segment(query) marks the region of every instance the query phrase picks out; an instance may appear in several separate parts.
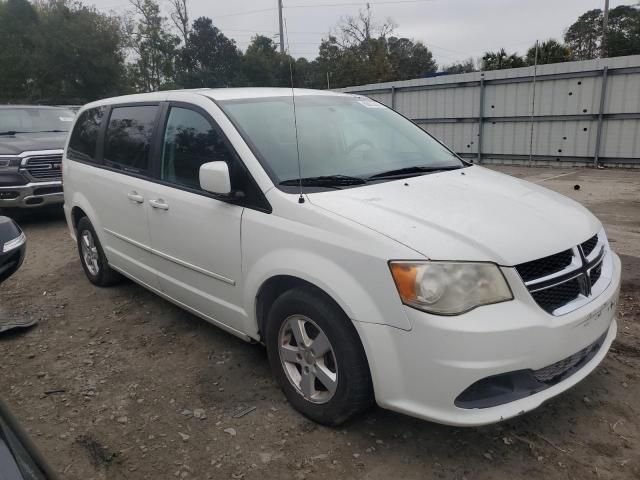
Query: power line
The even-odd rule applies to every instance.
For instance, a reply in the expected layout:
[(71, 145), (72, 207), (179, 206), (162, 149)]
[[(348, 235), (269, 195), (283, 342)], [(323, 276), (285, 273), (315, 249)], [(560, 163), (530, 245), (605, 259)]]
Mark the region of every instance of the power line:
[(219, 15), (213, 15), (214, 20), (215, 19), (220, 18), (224, 18), (228, 17), (245, 15), (274, 11), (276, 7), (261, 9), (253, 10), (249, 10), (245, 11)]

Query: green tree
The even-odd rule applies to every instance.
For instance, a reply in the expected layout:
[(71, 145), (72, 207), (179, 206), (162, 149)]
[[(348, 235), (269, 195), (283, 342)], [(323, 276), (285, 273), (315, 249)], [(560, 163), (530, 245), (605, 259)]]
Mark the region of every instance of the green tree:
[(416, 78), (428, 73), (433, 73), (437, 71), (437, 65), (430, 50), (421, 42), (414, 42), (410, 39), (404, 38), (390, 37), (387, 42), (388, 55), (392, 70), (391, 75), (394, 80), (403, 80)]
[(261, 35), (254, 36), (243, 57), (243, 66), (242, 70), (245, 78), (247, 86), (290, 86), (289, 60), (294, 61), (287, 55), (283, 55), (278, 52), (276, 45), (271, 38)]
[(515, 68), (526, 66), (524, 59), (515, 53), (510, 54), (506, 52), (504, 48), (496, 52), (486, 52), (482, 58), (482, 70), (495, 70)]
[(138, 91), (152, 91), (174, 87), (176, 74), (176, 61), (180, 39), (168, 30), (166, 18), (161, 15), (158, 3), (154, 0), (129, 0), (136, 13), (137, 20), (125, 22), (126, 34), (129, 39), (129, 47), (134, 52), (135, 60), (130, 66), (130, 81)]
[(241, 73), (242, 61), (242, 54), (236, 45), (234, 40), (227, 38), (218, 28), (214, 26), (210, 18), (200, 17), (194, 21), (188, 35), (188, 41), (181, 51), (179, 82), (181, 86), (189, 88), (202, 87), (217, 87), (232, 86), (238, 82)]
[(34, 56), (36, 76), (31, 87), (34, 95), (41, 101), (68, 103), (82, 103), (91, 100), (120, 93), (123, 87), (122, 81), (124, 71), (123, 42), (118, 20), (100, 13), (93, 8), (63, 0), (53, 0), (37, 5), (40, 21), (37, 51)]
[(3, 67), (0, 71), (0, 95), (4, 100), (49, 103), (83, 103), (94, 99), (119, 93), (125, 89), (123, 83), (124, 62), (122, 37), (118, 20), (78, 3), (65, 0), (53, 0), (37, 2), (34, 6), (24, 0), (9, 0), (0, 4), (0, 61)]
[(640, 6), (622, 5), (610, 10), (606, 40), (603, 46), (603, 12), (599, 9), (589, 10), (579, 17), (567, 30), (564, 37), (565, 42), (570, 49), (575, 59), (579, 60), (594, 59), (602, 56), (611, 57), (636, 54), (640, 53)]
[[(553, 39), (546, 40), (538, 45), (537, 60), (537, 64), (548, 64), (565, 62), (573, 60), (571, 50), (566, 46)], [(532, 65), (536, 62), (536, 46), (535, 45), (527, 50), (526, 59), (527, 64)]]
[(36, 37), (38, 30), (39, 19), (33, 6), (26, 0), (0, 1), (0, 99), (4, 101), (13, 100), (24, 101), (31, 97), (30, 88), (35, 76), (33, 57), (36, 50)]
[(600, 54), (601, 46), (603, 17), (602, 10), (598, 9), (594, 9), (586, 12), (579, 17), (567, 30), (564, 36), (564, 41), (571, 51), (573, 56), (576, 60), (584, 60), (597, 58)]
[(337, 33), (326, 38), (321, 43), (318, 56), (312, 66), (313, 77), (316, 85), (325, 88), (327, 84), (327, 74), (332, 88), (354, 85), (415, 78), (436, 71), (437, 67), (431, 52), (423, 43), (393, 36), (394, 24), (389, 20), (381, 24), (375, 22), (369, 9), (354, 17), (347, 17), (341, 21), (337, 28)]
[(629, 6), (621, 5), (611, 10), (609, 16), (608, 29), (605, 48), (607, 57), (610, 57), (640, 54), (640, 6)]
[(473, 58), (469, 58), (463, 61), (454, 63), (443, 68), (443, 71), (450, 74), (457, 74), (468, 73), (472, 72), (477, 71)]

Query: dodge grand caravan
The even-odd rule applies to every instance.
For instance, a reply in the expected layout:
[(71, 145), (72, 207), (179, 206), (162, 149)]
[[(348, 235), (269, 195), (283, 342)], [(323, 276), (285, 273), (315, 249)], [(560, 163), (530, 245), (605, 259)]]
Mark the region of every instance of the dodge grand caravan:
[(453, 425), (481, 425), (506, 419), (530, 410), (582, 380), (602, 361), (616, 334), (615, 312), (621, 273), (619, 257), (612, 252), (601, 223), (578, 203), (541, 187), (467, 163), (403, 116), (365, 97), (319, 91), (280, 89), (211, 89), (143, 94), (99, 101), (81, 108), (64, 152), (65, 214), (88, 280), (99, 286), (113, 285), (124, 276), (240, 338), (264, 343), (273, 372), (292, 406), (316, 421), (334, 426), (373, 404), (421, 418)]

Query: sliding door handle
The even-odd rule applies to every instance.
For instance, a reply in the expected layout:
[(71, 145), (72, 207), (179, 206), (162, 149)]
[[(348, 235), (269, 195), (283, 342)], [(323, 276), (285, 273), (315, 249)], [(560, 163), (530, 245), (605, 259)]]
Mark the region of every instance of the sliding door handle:
[(152, 207), (153, 208), (163, 210), (169, 210), (169, 206), (164, 200), (160, 199), (156, 199), (154, 200), (150, 200), (149, 203)]
[(144, 197), (136, 192), (137, 191), (132, 191), (127, 194), (128, 199), (136, 203), (143, 203), (144, 201)]

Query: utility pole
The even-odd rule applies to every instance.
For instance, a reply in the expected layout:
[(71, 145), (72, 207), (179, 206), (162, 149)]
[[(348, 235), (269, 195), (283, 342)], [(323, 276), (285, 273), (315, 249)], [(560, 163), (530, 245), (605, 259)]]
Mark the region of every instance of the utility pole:
[(532, 102), (531, 106), (530, 127), (530, 136), (529, 155), (530, 167), (532, 163), (534, 130), (535, 97), (536, 93), (537, 67), (538, 61), (539, 42), (540, 41), (536, 40), (535, 47), (535, 54), (534, 67), (532, 89)]
[(601, 58), (606, 58), (608, 54), (607, 50), (607, 37), (609, 10), (609, 0), (605, 0), (605, 4), (603, 18), (602, 34), (601, 53)]
[(284, 43), (284, 39), (283, 16), (283, 7), (282, 0), (278, 0), (279, 25), (279, 31), (280, 49), (280, 53), (283, 54), (285, 53)]

